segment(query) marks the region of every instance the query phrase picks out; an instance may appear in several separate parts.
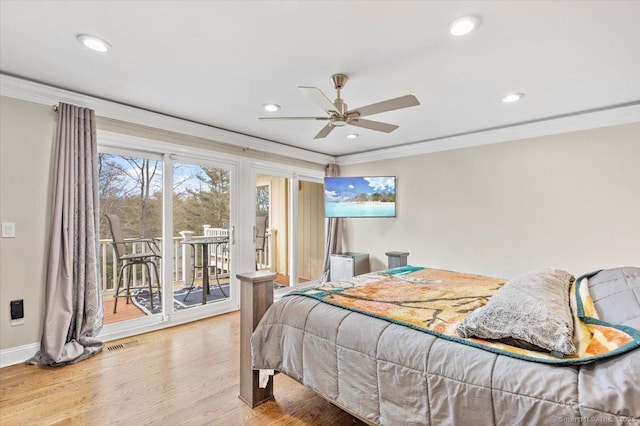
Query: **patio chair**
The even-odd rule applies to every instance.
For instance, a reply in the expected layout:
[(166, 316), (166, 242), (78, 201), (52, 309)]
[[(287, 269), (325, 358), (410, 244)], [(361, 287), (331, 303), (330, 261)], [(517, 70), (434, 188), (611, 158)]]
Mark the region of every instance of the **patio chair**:
[[(122, 233), (121, 222), (119, 216), (112, 214), (104, 214), (109, 223), (116, 258), (123, 263), (119, 270), (117, 284), (114, 296), (114, 314), (116, 313), (118, 298), (125, 297), (127, 305), (132, 297), (131, 290), (148, 289), (151, 308), (152, 312), (154, 308), (153, 298), (154, 292), (152, 282), (152, 270), (154, 271), (157, 281), (157, 286), (158, 300), (161, 301), (161, 289), (159, 276), (156, 261), (161, 259), (160, 251), (154, 239), (146, 238), (124, 239)], [(136, 286), (132, 286), (133, 277), (136, 271), (135, 266), (140, 265), (146, 269), (146, 285)], [(134, 243), (145, 243), (145, 251), (140, 253), (129, 252), (126, 245)], [(126, 285), (123, 283), (124, 279), (124, 273), (127, 268), (129, 269)]]

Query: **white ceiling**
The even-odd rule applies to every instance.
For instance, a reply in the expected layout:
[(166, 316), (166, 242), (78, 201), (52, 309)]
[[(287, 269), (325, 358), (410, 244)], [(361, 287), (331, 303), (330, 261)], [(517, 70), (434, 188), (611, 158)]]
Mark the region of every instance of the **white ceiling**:
[[(461, 1), (16, 1), (0, 0), (0, 69), (3, 73), (276, 142), (334, 156), (363, 152), (640, 101), (640, 1)], [(332, 99), (336, 96), (328, 76), (341, 71), (351, 78), (341, 94), (351, 108), (411, 93), (421, 101), (420, 106), (367, 117), (401, 126), (390, 134), (352, 127), (338, 128), (325, 139), (312, 139), (325, 123), (318, 121), (259, 121), (259, 116), (317, 116), (324, 112), (297, 90), (297, 86), (316, 86)], [(453, 19), (470, 13), (482, 17), (480, 29), (465, 37), (451, 37), (446, 28)], [(114, 48), (104, 55), (87, 50), (75, 40), (78, 33), (94, 34), (108, 41)], [(527, 96), (517, 104), (503, 104), (500, 97), (511, 92), (524, 92)], [(283, 106), (278, 113), (266, 113), (261, 106), (269, 101)], [(356, 131), (361, 138), (348, 141), (345, 134)]]

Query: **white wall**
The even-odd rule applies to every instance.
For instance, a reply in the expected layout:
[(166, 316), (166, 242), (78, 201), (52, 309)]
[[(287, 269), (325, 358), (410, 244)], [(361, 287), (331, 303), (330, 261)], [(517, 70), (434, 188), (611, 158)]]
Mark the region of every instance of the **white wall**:
[(538, 268), (555, 267), (577, 274), (597, 269), (625, 265), (640, 266), (640, 123), (463, 149), (342, 167), (341, 175), (396, 175), (398, 208), (396, 219), (344, 219), (345, 247), (350, 251), (370, 253), (372, 270), (386, 268), (386, 251), (409, 251), (408, 263), (509, 278), (518, 273)]

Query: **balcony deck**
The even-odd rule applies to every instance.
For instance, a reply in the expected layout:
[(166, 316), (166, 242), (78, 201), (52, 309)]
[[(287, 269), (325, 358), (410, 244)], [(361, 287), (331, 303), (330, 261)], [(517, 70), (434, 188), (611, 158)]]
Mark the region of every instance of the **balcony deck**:
[[(100, 258), (102, 275), (104, 319), (103, 324), (108, 324), (143, 317), (147, 314), (132, 303), (126, 303), (124, 298), (118, 302), (118, 313), (113, 313), (114, 300), (113, 296), (117, 277), (115, 273), (120, 265), (114, 255), (111, 239), (102, 239), (100, 243)], [(195, 258), (199, 259), (199, 255), (181, 241), (194, 236), (192, 231), (181, 231), (181, 237), (173, 237), (172, 257), (174, 290), (182, 288), (185, 281), (190, 283)], [(260, 270), (272, 269), (276, 247), (274, 245), (274, 237), (277, 231), (269, 228), (265, 235), (265, 250), (256, 255), (256, 265)], [(211, 267), (216, 267), (224, 273), (229, 273), (229, 262), (228, 253), (212, 247), (210, 251), (211, 255), (210, 263)], [(208, 237), (229, 236), (229, 230), (225, 228), (214, 228), (204, 225), (202, 236)], [(134, 266), (132, 279), (135, 286), (145, 282), (145, 269)], [(274, 282), (283, 286), (289, 286), (290, 276), (278, 273)], [(146, 250), (144, 246), (139, 244), (131, 244), (131, 252), (141, 252)], [(194, 285), (201, 285), (201, 276), (197, 276)], [(309, 281), (302, 278), (298, 278), (299, 283)], [(162, 242), (157, 239), (158, 245)]]
[[(146, 314), (133, 303), (126, 303), (123, 299), (119, 301), (117, 313), (113, 313), (114, 298), (113, 297), (113, 291), (103, 292), (103, 301), (104, 317), (103, 324), (108, 324), (146, 316)], [(273, 282), (285, 286), (289, 285), (290, 280), (288, 275), (277, 274), (276, 278)], [(178, 289), (182, 286), (182, 282), (176, 282), (174, 285), (174, 290)], [(195, 285), (201, 285), (201, 281), (196, 279)], [(301, 280), (302, 283), (307, 280)]]

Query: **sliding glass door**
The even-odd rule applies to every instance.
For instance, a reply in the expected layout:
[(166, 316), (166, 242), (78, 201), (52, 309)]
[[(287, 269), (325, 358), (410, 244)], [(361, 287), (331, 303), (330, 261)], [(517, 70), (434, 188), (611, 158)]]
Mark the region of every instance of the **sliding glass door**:
[[(111, 226), (105, 215), (116, 215), (119, 219), (120, 231), (126, 242), (126, 252), (119, 255), (147, 252), (152, 249), (149, 244), (159, 248), (162, 238), (163, 161), (160, 155), (129, 151), (100, 151), (99, 156), (100, 243), (101, 278), (104, 304), (104, 324), (110, 324), (161, 313), (161, 304), (157, 293), (153, 295), (144, 288), (150, 278), (155, 288), (160, 278), (154, 271), (162, 269), (162, 262), (158, 262), (156, 270), (137, 264), (123, 269), (123, 262), (117, 258), (112, 239)], [(121, 275), (121, 285), (133, 287), (129, 297), (119, 298), (116, 306), (115, 292)], [(155, 305), (151, 309), (151, 303), (155, 297)], [(148, 241), (132, 241), (136, 239), (144, 239)]]
[[(101, 215), (100, 256), (106, 330), (113, 332), (158, 323), (172, 319), (180, 321), (202, 318), (235, 309), (240, 301), (234, 272), (237, 255), (235, 233), (237, 162), (216, 160), (212, 154), (195, 157), (163, 153), (152, 153), (102, 145), (99, 150), (99, 190)], [(156, 268), (147, 268), (143, 263), (122, 269), (126, 261), (116, 256), (109, 222), (105, 214), (116, 215), (119, 219), (127, 253), (141, 253), (152, 250), (163, 256), (156, 261)], [(121, 269), (122, 273), (121, 286), (130, 287), (128, 294), (121, 291), (116, 308), (115, 297)], [(152, 243), (152, 247), (143, 242), (137, 243), (133, 239), (142, 239)], [(154, 291), (146, 289), (150, 277)], [(162, 291), (155, 291), (159, 285)]]
[(173, 310), (178, 311), (215, 303), (222, 303), (228, 301), (235, 290), (231, 286), (233, 275), (231, 271), (235, 268), (234, 232), (235, 226), (231, 218), (232, 173), (229, 165), (219, 164), (212, 162), (184, 158), (173, 161), (173, 237), (176, 242), (176, 253), (174, 266), (175, 276), (173, 291)]
[[(238, 156), (154, 140), (104, 132), (99, 146), (100, 162), (101, 256), (105, 324), (102, 334), (112, 338), (164, 327), (163, 323), (176, 324), (236, 310), (239, 306), (239, 286), (235, 274), (254, 270), (267, 270), (277, 273), (277, 282), (284, 287), (316, 280), (321, 276), (324, 220), (322, 198), (322, 171), (246, 159)], [(105, 213), (119, 215), (123, 234), (130, 250), (138, 253), (147, 249), (130, 240), (144, 238), (160, 248), (161, 259), (156, 257), (157, 274), (140, 264), (127, 271), (123, 281), (132, 283), (129, 297), (119, 299), (115, 310), (114, 296), (122, 261), (116, 257)], [(146, 291), (142, 288), (150, 276), (155, 291)], [(155, 290), (159, 281), (161, 292)]]

